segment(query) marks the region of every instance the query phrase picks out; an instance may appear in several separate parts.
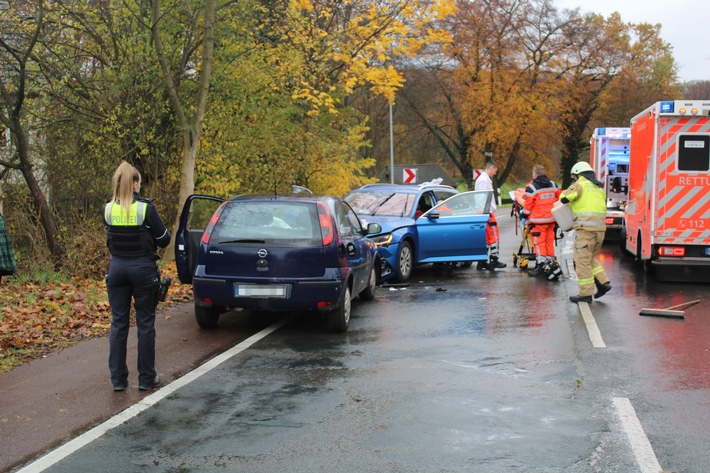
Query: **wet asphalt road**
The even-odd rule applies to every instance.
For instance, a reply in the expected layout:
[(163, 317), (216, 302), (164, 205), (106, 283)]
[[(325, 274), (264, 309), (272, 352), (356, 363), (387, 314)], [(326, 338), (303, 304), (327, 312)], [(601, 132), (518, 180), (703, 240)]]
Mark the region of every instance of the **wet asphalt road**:
[[(576, 292), (576, 281), (569, 276), (556, 284), (530, 277), (510, 263), (519, 243), (508, 216), (502, 215), (503, 257), (510, 267), (493, 273), (469, 268), (440, 273), (430, 266), (418, 268), (408, 286), (381, 287), (374, 302), (354, 302), (350, 332), (343, 334), (326, 333), (315, 318), (299, 317), (84, 447), (49, 467), (46, 471), (265, 472), (624, 472), (647, 471), (649, 463), (639, 462), (613, 400), (630, 400), (660, 465), (669, 472), (708, 472), (710, 453), (706, 448), (710, 410), (710, 319), (702, 303), (688, 310), (684, 320), (638, 316), (641, 307), (664, 307), (694, 299), (707, 299), (708, 284), (662, 284), (647, 276), (613, 245), (605, 246), (604, 262), (615, 288), (602, 299), (589, 305), (605, 346), (594, 348), (578, 306), (566, 300)], [(225, 316), (224, 326), (231, 326), (249, 314), (235, 313)], [(569, 248), (563, 241), (559, 248), (563, 260)]]

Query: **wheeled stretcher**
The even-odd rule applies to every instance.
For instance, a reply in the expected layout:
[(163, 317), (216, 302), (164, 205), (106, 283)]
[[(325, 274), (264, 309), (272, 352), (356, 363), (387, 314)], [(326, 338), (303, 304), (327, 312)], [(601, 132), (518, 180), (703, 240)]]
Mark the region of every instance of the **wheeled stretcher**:
[[(522, 228), (522, 239), (518, 252), (513, 254), (513, 265), (525, 270), (529, 269), (529, 262), (537, 260), (536, 247), (533, 235), (533, 224), (525, 223), (522, 217), (522, 211), (524, 203), (524, 189), (518, 188), (517, 190), (510, 193), (513, 203), (511, 216), (515, 216), (516, 220), (516, 235), (519, 228)], [(556, 258), (551, 261), (546, 261), (542, 269), (544, 277), (549, 281), (557, 281), (563, 274), (560, 266)], [(555, 226), (555, 245), (557, 244), (557, 240), (561, 239), (563, 235)], [(534, 271), (528, 275), (535, 275)], [(536, 265), (541, 263), (536, 261)]]
[(521, 218), (523, 206), (524, 192), (524, 188), (519, 188), (509, 193), (513, 202), (511, 216), (516, 217), (516, 236), (520, 230), (522, 237), (518, 251), (513, 254), (513, 266), (524, 270), (528, 268), (529, 261), (535, 261), (537, 256), (535, 252), (531, 232), (531, 225), (523, 223), (523, 219)]

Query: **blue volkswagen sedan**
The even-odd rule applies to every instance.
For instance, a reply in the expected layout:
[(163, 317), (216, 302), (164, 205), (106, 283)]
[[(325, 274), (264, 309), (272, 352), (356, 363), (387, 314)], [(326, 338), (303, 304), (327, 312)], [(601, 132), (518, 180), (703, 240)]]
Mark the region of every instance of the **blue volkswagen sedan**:
[(379, 223), (382, 232), (370, 235), (377, 246), (382, 262), (381, 281), (392, 279), (402, 282), (409, 279), (416, 264), (486, 261), (488, 257), (484, 231), (489, 218), (492, 191), (476, 191), (460, 193), (448, 186), (426, 183), (419, 185), (385, 184), (367, 185), (351, 192), (345, 198), (364, 223)]
[(228, 200), (202, 195), (190, 195), (183, 208), (176, 237), (175, 254), (179, 280), (185, 284), (192, 284), (197, 322), (201, 328), (212, 328), (217, 325), (220, 314), (234, 308), (243, 308), (269, 311), (292, 310), (317, 310), (335, 331), (346, 332), (350, 321), (351, 301), (357, 297), (366, 301), (374, 298), (381, 265), (375, 245), (366, 235), (381, 232), (380, 224), (372, 223), (364, 230), (360, 220), (348, 204), (338, 197), (301, 194), (280, 196), (241, 195)]

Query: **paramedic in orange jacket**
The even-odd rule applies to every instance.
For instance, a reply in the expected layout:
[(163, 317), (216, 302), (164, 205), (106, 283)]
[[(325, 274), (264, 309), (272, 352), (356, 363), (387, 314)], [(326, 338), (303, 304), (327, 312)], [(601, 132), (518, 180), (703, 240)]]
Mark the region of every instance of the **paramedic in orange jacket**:
[(528, 276), (537, 276), (542, 275), (544, 266), (551, 264), (555, 258), (554, 242), (555, 238), (555, 220), (552, 214), (552, 207), (559, 198), (561, 190), (557, 185), (546, 176), (544, 167), (540, 165), (534, 165), (532, 173), (533, 180), (528, 185), (525, 190), (522, 216), (530, 226), (534, 249), (536, 256), (536, 264), (535, 269), (529, 272)]

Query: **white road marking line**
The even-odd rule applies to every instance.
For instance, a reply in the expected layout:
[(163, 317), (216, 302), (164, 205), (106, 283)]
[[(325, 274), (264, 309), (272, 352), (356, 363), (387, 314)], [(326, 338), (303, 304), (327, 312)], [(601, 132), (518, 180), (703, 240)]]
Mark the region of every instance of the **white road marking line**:
[(578, 305), (587, 329), (592, 346), (596, 348), (607, 348), (603, 340), (595, 319), (589, 307), (588, 303), (584, 302), (579, 302)]
[[(605, 342), (603, 340), (595, 319), (587, 302), (579, 302), (578, 305), (587, 329), (589, 337), (593, 347), (598, 348), (606, 348)], [(577, 280), (577, 276), (572, 259), (566, 260), (570, 277), (570, 279)]]
[(52, 451), (18, 471), (18, 473), (28, 473), (41, 472), (97, 439), (112, 429), (131, 419), (182, 387), (202, 376), (237, 354), (245, 350), (294, 319), (296, 315), (294, 314), (283, 319), (246, 339), (230, 349), (209, 360), (199, 367), (158, 390), (125, 410), (65, 444)]
[(614, 398), (613, 401), (626, 434), (629, 440), (641, 473), (658, 473), (664, 471), (657, 459), (650, 443), (637, 417), (634, 409), (629, 399), (625, 398)]

